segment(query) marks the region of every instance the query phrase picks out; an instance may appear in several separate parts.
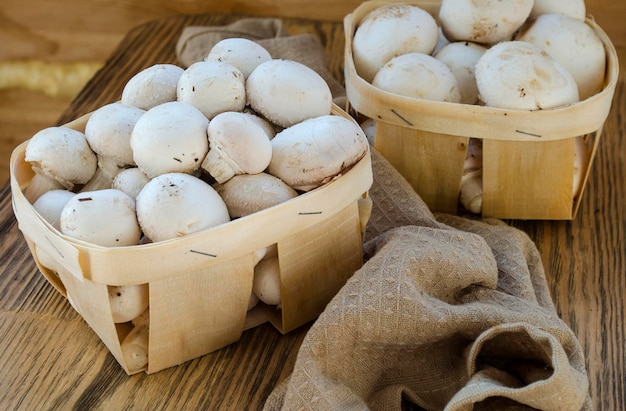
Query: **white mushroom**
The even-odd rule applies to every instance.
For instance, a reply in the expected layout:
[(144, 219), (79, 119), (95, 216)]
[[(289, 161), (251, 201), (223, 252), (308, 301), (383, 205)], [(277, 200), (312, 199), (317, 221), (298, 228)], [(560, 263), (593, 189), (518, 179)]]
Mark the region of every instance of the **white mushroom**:
[(134, 165), (133, 154), (130, 143), (131, 134), (136, 123), (145, 112), (141, 109), (120, 103), (111, 103), (98, 108), (92, 113), (85, 126), (85, 135), (90, 146), (97, 156), (98, 162), (98, 168), (94, 176), (81, 190), (91, 191), (110, 187), (114, 177), (126, 167)]
[(193, 173), (198, 170), (208, 150), (207, 128), (209, 123), (208, 119), (196, 108), (190, 104), (181, 102), (168, 102), (155, 107), (147, 111), (137, 122), (133, 130), (130, 142), (135, 163), (147, 176), (151, 178), (164, 173), (173, 172)]
[(201, 166), (206, 171), (219, 183), (226, 182), (235, 175), (244, 174), (255, 174), (264, 171), (269, 164), (272, 157), (272, 148), (270, 140), (266, 132), (260, 124), (252, 119), (248, 114), (240, 112), (225, 112), (219, 114), (212, 119), (208, 126), (209, 151)]
[(580, 20), (585, 20), (586, 12), (585, 0), (569, 0), (565, 1), (561, 0), (535, 0), (531, 12), (530, 17), (535, 17), (544, 14), (550, 14), (554, 13), (561, 14)]
[(359, 75), (370, 83), (381, 67), (394, 57), (408, 53), (418, 52), (431, 55), (439, 40), (439, 29), (434, 17), (420, 7), (407, 4), (393, 4), (379, 7), (368, 13), (359, 23), (352, 40), (352, 48), (355, 67)]
[(156, 242), (179, 237), (230, 221), (230, 219), (226, 205), (217, 192), (211, 186), (200, 179), (191, 175), (183, 173), (167, 173), (154, 178), (146, 184), (137, 197), (136, 202), (137, 217), (144, 234), (154, 242)]
[[(60, 224), (60, 218), (62, 210), (70, 199), (76, 195), (74, 192), (59, 189), (47, 191), (43, 194), (33, 203), (33, 207), (41, 217), (49, 223), (56, 229), (61, 231)], [(44, 251), (36, 243), (36, 250), (35, 254), (39, 264), (57, 273), (62, 266), (49, 254)]]
[(142, 370), (148, 363), (149, 357), (149, 325), (140, 325), (134, 327), (126, 336), (122, 341), (120, 346), (126, 368), (132, 373)]
[(111, 187), (112, 188), (122, 191), (134, 199), (141, 190), (150, 180), (146, 174), (143, 171), (136, 167), (132, 167), (123, 170), (118, 173), (113, 180)]
[(37, 132), (28, 142), (25, 153), (25, 161), (29, 163), (36, 174), (25, 191), (26, 198), (32, 203), (43, 193), (52, 189), (63, 188), (69, 190), (73, 190), (75, 186), (87, 183), (96, 172), (97, 164), (97, 157), (90, 147), (85, 136), (82, 132), (65, 127), (50, 127)]
[(177, 97), (178, 101), (189, 103), (197, 108), (210, 120), (219, 113), (229, 111), (241, 111), (245, 107), (246, 101), (245, 78), (239, 69), (230, 64), (214, 61), (201, 61), (191, 64), (180, 77), (178, 85)]
[(149, 288), (147, 284), (137, 284), (135, 285), (114, 286), (110, 285), (108, 287), (109, 299), (113, 321), (116, 323), (122, 323), (131, 321), (146, 311), (149, 305)]
[(226, 63), (233, 65), (241, 71), (245, 79), (260, 64), (272, 58), (269, 52), (262, 46), (258, 43), (245, 38), (226, 38), (218, 42), (212, 47), (204, 61), (214, 61)]
[(257, 296), (259, 300), (266, 304), (280, 306), (281, 301), (280, 286), (280, 275), (279, 260), (277, 257), (263, 258), (254, 268), (253, 293)]
[(277, 177), (262, 172), (257, 174), (247, 174), (235, 176), (223, 184), (219, 184), (215, 188), (226, 204), (231, 218), (236, 218), (246, 216), (281, 203), (297, 196), (297, 192)]
[(385, 64), (376, 74), (372, 82), (375, 87), (396, 94), (415, 98), (456, 103), (460, 102), (461, 97), (456, 78), (450, 68), (442, 62), (429, 55), (421, 53), (408, 53), (394, 58)]
[(60, 218), (62, 210), (70, 199), (76, 195), (73, 191), (57, 189), (48, 191), (40, 196), (33, 204), (33, 208), (37, 211), (39, 215), (56, 229), (60, 231)]
[(105, 189), (89, 192), (83, 192), (76, 195), (69, 200), (61, 213), (60, 222), (61, 231), (68, 236), (94, 244), (107, 247), (137, 245), (141, 234), (135, 213), (135, 202), (127, 195), (119, 190), (111, 189)]
[(261, 64), (251, 73), (246, 82), (246, 88), (248, 103), (252, 109), (273, 123), (285, 128), (309, 118), (330, 114), (332, 106), (332, 96), (329, 86), (317, 72), (303, 64), (292, 60), (272, 59)]
[(355, 122), (340, 116), (327, 115), (306, 120), (290, 127), (277, 134), (272, 141), (272, 159), (268, 168), (269, 173), (279, 178), (296, 190), (308, 191), (327, 182), (358, 161), (368, 152), (368, 141), (363, 131)]
[(516, 36), (516, 40), (530, 42), (546, 52), (563, 66), (575, 79), (578, 87), (580, 99), (583, 100), (601, 91), (604, 83), (606, 63), (606, 53), (602, 41), (592, 28), (583, 21), (560, 14), (543, 14), (534, 19), (530, 20)]
[(579, 101), (577, 85), (571, 74), (560, 64), (539, 48), (527, 42), (517, 41), (508, 41), (497, 44), (486, 51), (476, 65), (475, 74), (480, 98), (487, 106), (512, 109), (536, 110), (552, 108), (573, 103)]
[(177, 89), (178, 81), (184, 69), (178, 66), (170, 64), (156, 64), (142, 70), (136, 74), (126, 83), (122, 92), (121, 101), (124, 104), (147, 110), (161, 104), (176, 100), (177, 96)]
[(460, 103), (467, 104), (475, 104), (478, 100), (478, 90), (476, 84), (475, 73), (475, 66), (478, 60), (486, 50), (485, 46), (470, 42), (454, 42), (445, 46), (434, 55), (435, 58), (441, 61), (449, 67), (457, 80), (457, 83), (460, 94)]
[(511, 39), (516, 30), (524, 23), (530, 14), (534, 0), (442, 0), (439, 12), (439, 20), (445, 36), (452, 42), (459, 41), (468, 41), (487, 44), (493, 44)]

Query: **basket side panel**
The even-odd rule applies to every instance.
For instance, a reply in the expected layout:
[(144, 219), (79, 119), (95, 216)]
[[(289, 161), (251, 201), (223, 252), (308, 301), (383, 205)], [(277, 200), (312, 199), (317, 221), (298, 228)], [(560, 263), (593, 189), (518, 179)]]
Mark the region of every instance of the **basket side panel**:
[(153, 373), (214, 351), (238, 340), (243, 330), (248, 305), (252, 289), (254, 259), (252, 253), (241, 257), (186, 274), (174, 275), (170, 278), (150, 283), (150, 325), (148, 373)]
[(397, 126), (379, 121), (377, 125), (375, 141), (375, 147), (405, 178), (431, 209), (444, 212), (456, 213), (458, 205), (460, 186), (469, 138), (436, 134)]
[(86, 279), (82, 280), (73, 275), (68, 271), (64, 269), (59, 269), (58, 274), (66, 290), (68, 300), (74, 308), (95, 332), (106, 346), (122, 367), (128, 372), (124, 362), (119, 339), (116, 326), (115, 326), (110, 306), (108, 288), (106, 284), (96, 283)]
[(533, 142), (506, 142), (491, 140), (483, 140), (483, 217), (526, 219), (571, 219), (573, 210), (574, 138), (565, 140)]
[(282, 326), (278, 329), (284, 334), (316, 318), (345, 283), (363, 264), (361, 230), (357, 201), (320, 223), (279, 242), (278, 247), (281, 283)]

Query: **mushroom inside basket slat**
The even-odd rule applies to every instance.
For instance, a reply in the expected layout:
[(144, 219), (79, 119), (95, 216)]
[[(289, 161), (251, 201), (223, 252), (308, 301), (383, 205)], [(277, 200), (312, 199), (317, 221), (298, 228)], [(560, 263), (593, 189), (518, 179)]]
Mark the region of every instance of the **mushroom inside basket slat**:
[(584, 1), (562, 3), (519, 0), (508, 2), (474, 2), (467, 0), (417, 1), (403, 0), (392, 2), (374, 0), (363, 3), (344, 19), (346, 91), (350, 105), (374, 130), (374, 145), (410, 183), (432, 210), (454, 213), (472, 213), (495, 218), (554, 220), (575, 218), (611, 104), (619, 72), (616, 51), (608, 36), (592, 18), (586, 17)]
[(363, 264), (362, 243), (368, 217), (368, 191), (373, 181), (368, 141), (358, 122), (332, 103), (330, 91), (323, 79), (307, 66), (291, 61), (268, 58), (242, 71), (233, 64), (206, 60), (183, 70), (171, 65), (154, 65), (129, 80), (120, 99), (64, 126), (42, 130), (42, 134), (54, 134), (51, 146), (60, 148), (60, 162), (73, 167), (80, 159), (84, 176), (79, 180), (53, 172), (44, 152), (33, 155), (33, 142), (40, 139), (37, 134), (14, 150), (11, 161), (11, 182), (16, 218), (41, 273), (63, 294), (97, 334), (128, 374), (144, 371), (152, 373), (205, 354), (238, 340), (244, 329), (269, 321), (284, 334), (316, 318), (342, 285)]

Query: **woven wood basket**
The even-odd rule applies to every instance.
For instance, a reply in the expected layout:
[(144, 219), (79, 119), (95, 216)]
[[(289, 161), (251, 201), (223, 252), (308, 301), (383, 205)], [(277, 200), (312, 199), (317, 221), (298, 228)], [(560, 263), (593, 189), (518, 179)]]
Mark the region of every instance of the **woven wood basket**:
[[(34, 175), (30, 165), (24, 161), (26, 142), (15, 148), (11, 158), (11, 184), (14, 212), (38, 268), (52, 285), (66, 297), (71, 296), (70, 303), (96, 333), (128, 374), (144, 371), (149, 374), (203, 355), (237, 341), (243, 331), (269, 321), (282, 333), (286, 333), (316, 318), (339, 289), (362, 264), (362, 241), (372, 204), (367, 194), (372, 182), (371, 160), (369, 153), (349, 170), (328, 184), (276, 206), (213, 228), (172, 240), (137, 246), (112, 248), (95, 246), (63, 235), (43, 219), (22, 194)], [(149, 338), (147, 367), (141, 370), (130, 369), (124, 361), (121, 344), (131, 325), (114, 323), (108, 296), (108, 285), (149, 284)], [(261, 303), (247, 312), (252, 286), (256, 251), (275, 244), (278, 250), (282, 305), (281, 309)], [(83, 132), (89, 114), (66, 125)], [(350, 118), (345, 112), (334, 106), (332, 113)]]
[[(591, 166), (599, 143), (603, 125), (609, 113), (619, 73), (617, 53), (606, 33), (590, 17), (585, 21), (600, 37), (606, 49), (607, 61), (604, 87), (601, 92), (581, 102), (562, 108), (537, 111), (517, 111), (480, 106), (414, 99), (383, 91), (373, 86), (357, 74), (352, 53), (352, 40), (359, 23), (369, 11), (392, 2), (388, 1), (366, 1), (344, 18), (345, 40), (345, 76), (347, 96), (352, 110), (377, 121), (374, 146), (408, 181), (431, 209), (455, 214), (459, 212), (459, 197), (465, 157), (470, 137), (482, 140), (483, 154), (483, 185), (482, 216), (511, 219), (562, 220), (573, 219), (577, 212)], [(588, 151), (581, 188), (575, 196), (573, 189), (575, 138), (582, 136)], [(429, 12), (437, 19), (440, 2), (400, 1), (393, 2), (414, 4)]]

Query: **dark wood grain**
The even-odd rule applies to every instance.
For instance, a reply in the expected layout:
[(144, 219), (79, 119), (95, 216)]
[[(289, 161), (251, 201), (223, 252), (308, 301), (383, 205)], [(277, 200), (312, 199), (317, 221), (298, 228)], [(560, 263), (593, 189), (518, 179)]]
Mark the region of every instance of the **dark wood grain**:
[[(3, 369), (0, 379), (0, 403), (3, 409), (108, 409), (259, 409), (273, 388), (289, 374), (308, 325), (284, 336), (267, 324), (245, 331), (238, 342), (213, 353), (152, 375), (127, 376), (98, 338), (58, 292), (49, 285), (37, 270), (12, 213), (9, 185), (0, 186), (0, 363)], [(625, 346), (626, 306), (626, 217), (624, 211), (626, 200), (626, 141), (624, 122), (626, 96), (621, 78), (578, 216), (572, 221), (509, 221), (524, 231), (535, 241), (541, 253), (553, 298), (559, 314), (576, 333), (585, 353), (591, 386), (591, 394), (597, 410), (617, 410), (626, 408), (625, 388), (626, 372)], [(136, 71), (155, 63), (176, 63), (174, 45), (182, 29), (189, 24), (220, 25), (236, 20), (238, 15), (191, 15), (150, 22), (131, 30), (102, 68), (70, 105), (58, 122), (64, 123), (120, 97), (123, 85)], [(286, 20), (291, 31), (316, 33), (326, 47), (331, 71), (340, 79), (343, 71), (343, 31), (340, 23), (321, 23), (305, 20)]]

